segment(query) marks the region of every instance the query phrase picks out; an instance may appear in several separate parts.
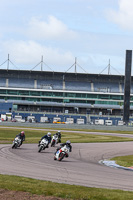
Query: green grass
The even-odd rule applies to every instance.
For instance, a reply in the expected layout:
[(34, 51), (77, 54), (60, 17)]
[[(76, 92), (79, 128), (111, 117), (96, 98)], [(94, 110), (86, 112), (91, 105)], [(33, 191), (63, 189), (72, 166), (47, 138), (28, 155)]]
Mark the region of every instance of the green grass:
[(11, 190), (28, 192), (32, 194), (42, 195), (47, 196), (53, 196), (71, 200), (126, 200), (132, 200), (133, 198), (133, 192), (122, 191), (120, 190), (100, 189), (96, 188), (91, 188), (80, 186), (71, 185), (65, 184), (54, 183), (49, 181), (44, 181), (21, 177), (15, 176), (0, 175), (0, 188)]
[[(45, 128), (41, 127), (36, 127), (30, 126), (32, 127), (21, 126), (17, 126), (13, 125), (15, 126), (9, 126), (13, 128), (14, 128), (14, 127), (18, 129), (20, 128), (21, 129), (23, 128), (28, 130), (29, 129), (41, 129), (43, 131), (45, 129), (47, 129), (49, 132), (49, 128), (51, 130), (55, 130), (55, 132), (58, 128), (60, 129), (65, 131), (66, 130), (77, 131), (92, 132), (98, 132), (109, 133), (113, 133), (128, 134), (133, 134), (133, 131), (117, 130), (104, 130), (100, 129), (102, 130), (92, 129), (79, 129), (73, 128), (73, 129), (69, 127), (67, 128), (62, 127), (64, 126), (60, 127), (60, 128), (58, 126), (58, 124), (56, 128), (55, 127), (47, 128), (49, 127), (43, 127)], [(3, 124), (0, 124), (1, 126), (7, 128), (5, 127), (9, 128), (10, 127)]]
[[(62, 132), (62, 142), (66, 142), (67, 140), (71, 140), (72, 143), (86, 143), (103, 142), (116, 142), (129, 141), (133, 141), (133, 139), (132, 138), (128, 138), (113, 136), (109, 136), (97, 134), (98, 135), (90, 134), (77, 133), (69, 132)], [(0, 143), (12, 143), (12, 142), (16, 135), (22, 131), (22, 129), (16, 129), (10, 128), (6, 129), (4, 128), (0, 128)], [(25, 143), (37, 143), (44, 134), (47, 134), (47, 131), (40, 130), (36, 130), (26, 129), (25, 131), (26, 139)], [(57, 132), (55, 131), (50, 132), (53, 134)]]
[(115, 157), (109, 160), (114, 160), (118, 165), (126, 167), (130, 167), (133, 166), (133, 155), (130, 155), (126, 156), (121, 156)]

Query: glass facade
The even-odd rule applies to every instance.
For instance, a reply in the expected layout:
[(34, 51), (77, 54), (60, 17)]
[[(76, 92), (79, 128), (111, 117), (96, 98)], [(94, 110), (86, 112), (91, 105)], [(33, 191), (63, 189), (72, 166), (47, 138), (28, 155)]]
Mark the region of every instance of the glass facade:
[[(15, 100), (25, 100), (29, 101), (42, 102), (47, 101), (51, 102), (70, 103), (77, 103), (92, 104), (96, 104), (115, 105), (123, 105), (123, 95), (107, 94), (96, 93), (92, 93), (86, 92), (88, 93), (82, 92), (73, 92), (65, 91), (63, 92), (55, 91), (29, 90), (24, 89), (26, 90), (15, 89), (17, 90), (9, 89), (0, 89), (0, 99), (4, 99), (6, 100), (10, 99)], [(131, 101), (133, 101), (133, 96), (131, 96)], [(131, 106), (133, 103), (133, 102), (131, 102)]]

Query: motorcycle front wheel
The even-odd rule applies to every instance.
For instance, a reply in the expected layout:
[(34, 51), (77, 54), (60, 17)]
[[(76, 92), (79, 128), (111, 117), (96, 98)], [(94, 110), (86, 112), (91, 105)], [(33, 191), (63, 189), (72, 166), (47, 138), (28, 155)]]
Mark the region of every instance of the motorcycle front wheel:
[(13, 144), (12, 147), (12, 149), (15, 148), (15, 144)]
[(42, 150), (42, 146), (40, 146), (38, 150), (38, 152), (41, 152)]
[(55, 141), (53, 141), (52, 140), (51, 147), (54, 146), (55, 146)]
[(65, 155), (62, 153), (61, 153), (58, 159), (58, 161), (61, 161), (63, 159)]

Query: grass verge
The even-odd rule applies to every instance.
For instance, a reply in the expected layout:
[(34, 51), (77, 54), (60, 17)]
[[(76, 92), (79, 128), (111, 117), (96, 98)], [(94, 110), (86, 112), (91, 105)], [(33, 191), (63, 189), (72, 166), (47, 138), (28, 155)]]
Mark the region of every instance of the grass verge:
[(126, 156), (121, 156), (115, 157), (109, 160), (114, 160), (118, 165), (126, 167), (130, 167), (133, 166), (133, 155), (130, 155)]
[[(129, 141), (133, 141), (133, 139), (132, 138), (128, 138), (113, 136), (109, 136), (97, 134), (98, 135), (92, 134), (87, 134), (71, 132), (62, 132), (62, 142), (66, 142), (67, 140), (71, 140), (72, 143), (86, 143), (103, 142), (118, 142)], [(9, 129), (1, 128), (0, 129), (0, 143), (12, 143), (12, 142), (16, 135), (22, 131), (22, 129), (18, 130), (20, 129), (7, 128)], [(25, 130), (26, 138), (25, 144), (26, 143), (37, 143), (44, 134), (47, 134), (47, 131), (39, 130), (33, 130), (27, 129), (29, 130)], [(55, 132), (56, 134), (56, 131), (52, 131), (52, 136)]]
[(133, 131), (129, 130), (131, 131), (125, 130), (127, 131), (123, 130), (108, 130), (108, 129), (106, 130), (102, 129), (104, 130), (100, 129), (102, 130), (96, 129), (81, 129), (73, 128), (67, 127), (69, 128), (64, 128), (63, 126), (59, 128), (57, 124), (57, 127), (48, 127), (50, 128), (46, 127), (32, 126), (31, 127), (27, 126), (14, 126), (16, 125), (12, 126), (11, 125), (9, 126), (2, 124), (0, 124), (0, 129), (1, 127), (1, 126), (5, 128), (13, 128), (20, 129), (22, 130), (23, 128), (28, 130), (29, 129), (41, 129), (43, 131), (45, 129), (48, 131), (52, 129), (54, 131), (55, 129), (55, 131), (59, 129), (59, 130), (66, 131), (64, 130), (68, 131), (66, 130), (71, 131), (69, 130), (73, 131), (77, 131), (92, 132), (98, 132), (109, 133), (113, 133), (128, 134), (133, 134)]
[(51, 181), (44, 181), (21, 177), (15, 176), (0, 175), (0, 188), (10, 190), (21, 191), (28, 192), (32, 194), (34, 194), (48, 196), (60, 197), (65, 199), (74, 200), (126, 200), (132, 200), (133, 198), (133, 192), (122, 191), (120, 190), (101, 189), (95, 188), (91, 188), (80, 186), (64, 184), (49, 182)]

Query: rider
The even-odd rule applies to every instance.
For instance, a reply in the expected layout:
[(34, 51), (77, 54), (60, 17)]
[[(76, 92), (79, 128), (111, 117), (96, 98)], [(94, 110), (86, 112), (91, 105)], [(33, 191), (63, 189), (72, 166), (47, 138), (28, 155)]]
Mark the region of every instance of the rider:
[(58, 143), (61, 143), (61, 132), (59, 130), (56, 134), (58, 137)]
[(50, 142), (51, 142), (51, 133), (49, 131), (47, 134), (43, 136), (39, 142), (39, 145), (37, 146), (41, 146), (40, 145), (41, 140), (45, 138), (46, 139), (48, 140), (48, 145), (47, 144), (46, 148), (50, 147), (48, 146)]
[(15, 136), (18, 137), (21, 139), (21, 144), (20, 144), (21, 146), (24, 140), (25, 142), (25, 133), (26, 132), (22, 131), (17, 135)]
[[(57, 148), (55, 154), (56, 156), (56, 152), (66, 145), (69, 149), (70, 152), (72, 152), (72, 146), (70, 140), (66, 141), (66, 143), (63, 143), (59, 145), (61, 146)], [(68, 156), (69, 155), (65, 156), (68, 157)]]

